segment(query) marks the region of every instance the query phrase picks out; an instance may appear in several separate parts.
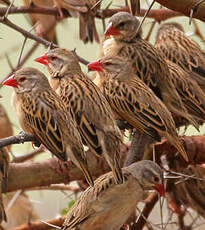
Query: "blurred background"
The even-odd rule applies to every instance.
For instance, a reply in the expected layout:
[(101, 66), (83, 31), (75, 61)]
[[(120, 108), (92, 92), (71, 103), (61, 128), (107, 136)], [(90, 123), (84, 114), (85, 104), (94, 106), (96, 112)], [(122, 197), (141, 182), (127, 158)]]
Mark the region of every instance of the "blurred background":
[[(95, 42), (84, 44), (79, 38), (79, 27), (78, 18), (75, 19), (71, 18), (66, 18), (56, 25), (57, 40), (60, 47), (72, 50), (76, 47), (77, 54), (89, 61), (95, 60), (98, 56), (99, 48), (99, 44)], [(73, 198), (69, 192), (49, 191), (31, 191), (27, 192), (37, 212), (41, 219), (47, 219), (56, 217), (62, 210), (68, 206), (69, 200)], [(1, 45), (0, 60), (1, 80), (12, 70), (7, 60), (9, 59), (12, 66), (15, 66), (18, 62), (19, 57), (24, 38), (21, 34), (0, 23), (0, 41)], [(17, 135), (21, 130), (11, 103), (12, 87), (0, 87), (0, 93), (3, 97), (0, 101), (6, 109), (13, 126), (14, 132)], [(190, 32), (190, 35), (194, 39), (200, 44), (201, 48), (205, 49), (205, 43), (198, 37), (191, 33), (194, 31), (193, 23), (189, 25), (189, 17), (176, 17), (166, 21), (176, 21), (182, 24), (186, 32)], [(24, 66), (31, 66), (36, 68), (48, 75), (44, 66), (33, 61), (33, 59), (44, 53), (47, 49), (42, 45), (39, 46), (27, 61)], [(17, 14), (15, 15), (9, 15), (9, 19), (13, 22), (27, 30), (31, 29), (30, 19), (28, 15), (24, 14)], [(29, 152), (32, 148), (31, 143), (24, 143), (26, 144), (14, 145), (12, 147), (12, 151), (15, 156), (23, 155)], [(153, 19), (147, 18), (143, 25), (144, 37), (149, 29)], [(96, 18), (96, 23), (100, 38), (103, 38), (103, 30), (102, 21)], [(124, 5), (124, 1), (117, 0), (113, 0), (110, 8), (116, 8)], [(187, 135), (193, 135), (198, 134), (196, 130), (189, 126), (185, 133)], [(24, 49), (24, 54), (30, 48), (34, 41), (28, 39)], [(150, 39), (150, 43), (154, 43), (156, 31), (158, 24), (156, 24)], [(196, 20), (201, 30), (201, 32), (205, 34), (205, 28), (204, 23)], [(148, 4), (152, 1), (148, 1), (141, 0), (142, 4), (141, 8), (147, 8), (147, 2)], [(102, 0), (102, 8), (107, 6), (110, 0)], [(43, 158), (50, 157), (50, 153), (43, 153), (38, 158)], [(24, 2), (20, 0), (16, 0), (15, 5), (21, 6)], [(87, 73), (87, 66), (81, 65), (84, 71)], [(159, 4), (155, 3), (153, 8), (159, 8)], [(202, 127), (200, 133), (204, 135), (204, 127)], [(184, 128), (179, 131), (182, 135), (184, 132)], [(107, 24), (107, 18), (106, 23)]]

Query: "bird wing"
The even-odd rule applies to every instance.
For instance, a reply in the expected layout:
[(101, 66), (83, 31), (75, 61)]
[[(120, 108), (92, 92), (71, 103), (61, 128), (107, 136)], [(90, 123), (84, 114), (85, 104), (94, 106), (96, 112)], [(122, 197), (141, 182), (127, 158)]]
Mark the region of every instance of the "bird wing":
[(117, 80), (110, 80), (109, 83), (106, 94), (111, 106), (117, 114), (119, 114), (122, 118), (126, 120), (132, 125), (138, 129), (150, 135), (153, 129), (159, 131), (159, 130), (164, 131), (166, 130), (164, 123), (158, 112), (159, 106), (159, 100), (155, 96), (148, 88), (140, 79), (129, 79), (129, 84), (126, 82), (121, 82)]
[[(110, 205), (108, 201), (109, 198), (105, 195), (104, 194), (112, 187), (116, 186), (115, 181), (113, 177), (111, 172), (106, 174), (105, 174), (98, 178), (95, 182), (94, 187), (88, 187), (81, 195), (74, 205), (67, 214), (65, 221), (63, 225), (65, 227), (62, 229), (71, 229), (75, 227), (77, 227), (77, 225), (81, 224), (94, 214), (96, 215), (97, 212), (102, 212)], [(113, 199), (116, 198), (112, 196), (111, 198)], [(127, 174), (126, 179), (128, 176)], [(107, 205), (105, 204), (108, 203)]]
[[(93, 83), (87, 79), (83, 79), (80, 75), (75, 75), (71, 81), (64, 80), (66, 81), (64, 84), (69, 87), (63, 87), (61, 94), (62, 99), (67, 106), (67, 109), (71, 107), (73, 111), (74, 119), (75, 119), (84, 144), (90, 148), (98, 155), (102, 156), (102, 151), (96, 131), (96, 126), (97, 128), (102, 120), (102, 117), (106, 116), (101, 109), (103, 109), (101, 105), (101, 100), (99, 94), (97, 91), (96, 87), (93, 87)], [(105, 122), (103, 122), (105, 126), (107, 118), (106, 118)]]
[[(46, 90), (43, 94), (36, 98), (35, 103), (32, 99), (29, 109), (24, 109), (25, 117), (27, 124), (42, 144), (55, 155), (62, 160), (67, 160), (65, 146), (62, 140), (64, 139), (62, 127), (66, 127), (68, 125), (64, 122), (66, 121), (66, 117), (56, 97), (51, 93)], [(34, 102), (32, 105), (32, 100)]]
[(180, 66), (184, 69), (188, 71), (192, 71), (197, 75), (191, 76), (195, 78), (196, 78), (196, 82), (197, 80), (198, 82), (197, 77), (199, 78), (199, 76), (203, 78), (205, 78), (205, 54), (200, 48), (198, 44), (184, 35), (184, 33), (180, 31), (171, 31), (167, 32), (166, 30), (166, 35), (162, 34), (161, 38), (155, 45), (156, 48), (161, 51), (161, 52), (166, 58)]
[(184, 104), (188, 111), (189, 112), (191, 112), (191, 115), (196, 115), (199, 119), (203, 117), (205, 110), (205, 96), (202, 89), (201, 89), (195, 81), (193, 81), (189, 73), (185, 71), (177, 65), (169, 61), (167, 61), (170, 71), (170, 78), (176, 86), (177, 91), (181, 98)]

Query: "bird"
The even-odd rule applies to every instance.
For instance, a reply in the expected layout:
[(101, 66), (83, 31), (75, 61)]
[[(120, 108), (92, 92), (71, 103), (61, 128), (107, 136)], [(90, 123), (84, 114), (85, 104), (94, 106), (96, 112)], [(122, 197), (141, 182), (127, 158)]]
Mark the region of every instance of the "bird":
[(8, 6), (12, 3), (8, 0), (0, 0), (0, 4), (6, 5)]
[[(1, 103), (0, 105), (0, 128), (1, 126), (0, 133), (0, 139), (3, 138), (8, 137), (13, 135), (12, 123), (11, 122), (5, 109)], [(6, 146), (10, 152), (11, 146), (10, 144), (10, 146)]]
[(54, 0), (57, 2), (58, 6), (67, 10), (72, 13), (72, 10), (77, 13), (77, 14), (79, 18), (79, 36), (81, 40), (85, 43), (89, 42), (93, 42), (94, 40), (99, 43), (99, 38), (97, 30), (95, 23), (95, 16), (97, 11), (100, 7), (100, 5), (101, 1), (95, 0)]
[(171, 114), (166, 107), (162, 102), (153, 92), (132, 70), (132, 65), (120, 57), (106, 56), (96, 61), (92, 62), (87, 66), (90, 68), (97, 71), (102, 72), (102, 85), (104, 94), (109, 102), (111, 107), (119, 116), (121, 118), (127, 121), (131, 125), (142, 133), (145, 133), (149, 136), (154, 140), (160, 141), (160, 136), (164, 136), (176, 147), (183, 157), (184, 159), (188, 161), (187, 155), (181, 143), (177, 134), (175, 124)]
[(184, 106), (192, 117), (198, 124), (198, 126), (203, 123), (204, 120), (205, 122), (205, 94), (196, 81), (192, 79), (191, 74), (191, 73), (184, 70), (178, 65), (168, 60), (166, 60), (168, 66), (170, 71), (170, 78), (173, 82), (180, 97)]
[[(31, 20), (32, 25), (35, 25), (35, 30), (37, 35), (42, 37), (54, 43), (55, 44), (57, 44), (57, 38), (55, 29), (55, 25), (57, 21), (55, 16), (53, 15), (35, 14), (29, 14), (29, 16)], [(27, 6), (34, 6), (47, 8), (50, 7), (50, 8), (55, 6), (55, 4), (53, 0), (47, 0), (41, 1), (43, 0), (24, 0), (24, 5)]]
[(14, 87), (13, 105), (15, 109), (21, 126), (23, 130), (34, 135), (39, 142), (43, 144), (46, 148), (58, 158), (63, 161), (67, 161), (68, 156), (74, 164), (81, 169), (85, 176), (87, 181), (91, 185), (93, 185), (92, 177), (88, 169), (87, 162), (80, 135), (71, 116), (66, 109), (60, 98), (52, 89), (45, 75), (35, 68), (27, 67), (17, 71), (10, 77), (1, 84)]
[(92, 152), (99, 156), (104, 156), (112, 170), (117, 183), (123, 183), (123, 178), (120, 165), (120, 145), (122, 142), (122, 136), (116, 124), (113, 113), (106, 99), (98, 87), (82, 72), (76, 56), (71, 51), (61, 48), (57, 48), (49, 51), (45, 54), (35, 59), (36, 61), (46, 65), (49, 73), (50, 73), (50, 82), (51, 86), (58, 94), (68, 110), (72, 109), (73, 113), (73, 117), (76, 121), (84, 144), (88, 146)]
[(155, 44), (155, 48), (160, 52), (163, 57), (175, 63), (179, 66), (186, 71), (191, 73), (191, 77), (197, 82), (205, 93), (205, 52), (200, 48), (199, 44), (187, 36), (184, 31), (183, 26), (176, 22), (169, 22), (161, 24), (157, 32)]
[(169, 110), (174, 114), (187, 120), (191, 124), (192, 124), (198, 129), (197, 123), (192, 118), (188, 113), (182, 102), (180, 97), (177, 92), (174, 85), (170, 78), (169, 74), (169, 69), (166, 62), (160, 52), (149, 43), (142, 38), (142, 30), (138, 28), (140, 23), (138, 19), (130, 14), (126, 12), (120, 12), (115, 14), (109, 19), (109, 23), (105, 32), (105, 37), (111, 37), (104, 41), (103, 47), (104, 55), (107, 56), (118, 56), (122, 57), (128, 61), (126, 62), (131, 62), (133, 70), (141, 80), (142, 80), (154, 91), (155, 95), (161, 99)]
[(119, 230), (126, 221), (135, 210), (138, 202), (144, 199), (146, 195), (146, 191), (154, 189), (158, 191), (164, 197), (165, 191), (163, 180), (163, 172), (159, 166), (152, 161), (145, 160), (134, 163), (132, 165), (123, 168), (123, 174), (125, 179), (125, 183), (115, 185), (112, 173), (108, 173), (101, 176), (94, 182), (94, 187), (89, 187), (83, 192), (79, 198), (68, 212), (65, 218), (62, 228), (64, 230), (78, 229), (81, 230)]
[(128, 0), (128, 6), (130, 10), (130, 12), (133, 14), (131, 15), (135, 15), (137, 12), (139, 15), (140, 11), (140, 0)]
[(4, 207), (3, 201), (2, 192), (6, 192), (7, 186), (8, 177), (9, 159), (9, 154), (7, 148), (3, 147), (1, 148), (0, 149), (0, 224), (3, 221), (7, 221), (7, 217), (5, 212)]

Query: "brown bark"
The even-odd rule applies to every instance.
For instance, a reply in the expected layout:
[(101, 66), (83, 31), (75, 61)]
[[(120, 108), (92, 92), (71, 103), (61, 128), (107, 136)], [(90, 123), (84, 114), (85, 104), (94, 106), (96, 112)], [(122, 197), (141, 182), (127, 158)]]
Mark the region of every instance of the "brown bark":
[(180, 12), (187, 16), (190, 16), (190, 12), (192, 9), (196, 9), (195, 13), (194, 13), (193, 17), (202, 20), (200, 21), (205, 21), (205, 13), (204, 15), (205, 9), (205, 1), (198, 5), (199, 6), (195, 8), (195, 5), (196, 7), (198, 2), (199, 4), (200, 0), (164, 0), (157, 0), (155, 1), (161, 4), (161, 5), (166, 7), (172, 10)]
[[(84, 179), (83, 175), (77, 167), (73, 163), (69, 162), (64, 163), (54, 158), (49, 159), (36, 162), (16, 163), (10, 163), (9, 176), (8, 187), (7, 191), (12, 191), (20, 189), (25, 189), (40, 186), (47, 186), (51, 184), (68, 183), (72, 181), (80, 180)], [(186, 162), (179, 156), (178, 162), (182, 170), (189, 164), (200, 164), (205, 163), (205, 134), (200, 136), (182, 137), (184, 145), (190, 160), (190, 162)], [(89, 167), (93, 176), (98, 176), (110, 170), (108, 166), (104, 160), (100, 158), (97, 158), (93, 153), (87, 152)], [(164, 154), (168, 154), (168, 158), (175, 159), (176, 150), (171, 144), (164, 140), (162, 142), (155, 145), (157, 160)], [(123, 144), (122, 149), (122, 158), (124, 158), (128, 151), (127, 144), (125, 147)], [(150, 158), (153, 156), (150, 152)]]
[[(47, 186), (51, 184), (68, 183), (72, 181), (85, 179), (82, 173), (72, 162), (65, 162), (60, 161), (56, 158), (51, 158), (53, 159), (49, 159), (36, 162), (14, 163), (10, 163), (7, 191), (14, 191), (20, 189), (26, 189), (34, 187), (43, 186)], [(91, 172), (93, 176), (98, 176), (110, 170), (107, 165), (104, 160), (96, 157), (92, 154), (87, 154), (88, 156), (89, 167)]]
[[(50, 230), (55, 228), (50, 226), (49, 226), (46, 224), (40, 221), (35, 221), (37, 222), (32, 222), (18, 226), (19, 227), (15, 227), (11, 229), (8, 230)], [(60, 218), (43, 221), (45, 222), (49, 224), (50, 224), (61, 227), (64, 221), (64, 217), (60, 217)]]

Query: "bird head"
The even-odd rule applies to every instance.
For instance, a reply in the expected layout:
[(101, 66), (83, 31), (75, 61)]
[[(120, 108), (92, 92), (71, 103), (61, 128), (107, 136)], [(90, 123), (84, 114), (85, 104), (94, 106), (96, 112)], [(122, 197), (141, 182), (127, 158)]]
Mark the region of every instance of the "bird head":
[(39, 87), (46, 87), (46, 88), (50, 87), (50, 86), (47, 79), (44, 74), (42, 74), (39, 70), (32, 68), (24, 68), (17, 71), (10, 77), (3, 82), (2, 85), (8, 85), (14, 87), (16, 92), (19, 93), (27, 92), (32, 91)]
[(104, 37), (112, 36), (117, 40), (129, 41), (136, 37), (141, 37), (141, 28), (138, 32), (138, 27), (140, 23), (138, 19), (130, 14), (126, 12), (120, 12), (115, 14), (110, 18), (109, 23), (104, 34), (106, 36)]
[(145, 190), (149, 190), (154, 189), (159, 192), (160, 195), (163, 196), (165, 195), (165, 189), (163, 181), (163, 172), (159, 166), (155, 163), (152, 161), (147, 160), (143, 160), (143, 161), (138, 162), (128, 166), (128, 168), (130, 167), (129, 171), (130, 171), (132, 175), (136, 178), (143, 188)]
[(49, 72), (52, 78), (63, 78), (66, 73), (71, 71), (76, 70), (80, 71), (81, 70), (80, 66), (76, 57), (72, 52), (65, 49), (60, 48), (56, 48), (49, 51), (43, 55), (35, 59), (35, 61), (43, 64), (46, 65)]
[(105, 75), (114, 74), (119, 74), (122, 76), (124, 76), (132, 71), (131, 65), (126, 59), (119, 57), (107, 56), (95, 61), (91, 62), (88, 64), (88, 68), (89, 68), (96, 71), (105, 73)]

